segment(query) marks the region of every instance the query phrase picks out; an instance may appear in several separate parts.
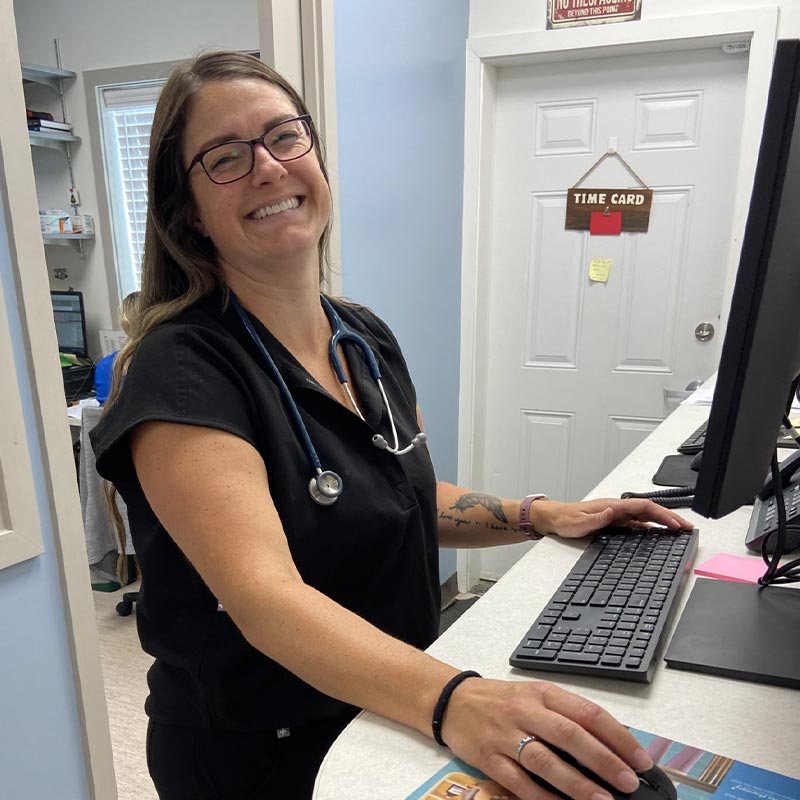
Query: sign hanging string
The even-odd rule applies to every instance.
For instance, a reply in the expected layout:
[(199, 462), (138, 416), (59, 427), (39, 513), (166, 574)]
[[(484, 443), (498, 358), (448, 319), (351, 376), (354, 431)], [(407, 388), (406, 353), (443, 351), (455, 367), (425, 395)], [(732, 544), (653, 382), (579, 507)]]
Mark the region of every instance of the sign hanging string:
[(609, 150), (600, 157), (578, 181), (574, 184), (573, 188), (577, 188), (592, 172), (596, 170), (603, 161), (610, 156), (616, 157), (641, 186), (646, 189), (650, 188), (635, 172), (632, 168), (616, 150)]

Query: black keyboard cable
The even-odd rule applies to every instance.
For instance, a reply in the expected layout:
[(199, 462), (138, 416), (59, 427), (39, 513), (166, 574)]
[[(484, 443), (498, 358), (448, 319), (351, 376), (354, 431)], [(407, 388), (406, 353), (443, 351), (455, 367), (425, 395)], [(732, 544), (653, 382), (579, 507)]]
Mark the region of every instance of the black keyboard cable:
[(694, 499), (694, 487), (689, 486), (685, 486), (649, 492), (625, 492), (620, 495), (621, 499), (628, 499), (632, 498), (645, 499), (649, 499), (663, 507), (672, 509), (681, 508), (688, 508), (692, 506)]

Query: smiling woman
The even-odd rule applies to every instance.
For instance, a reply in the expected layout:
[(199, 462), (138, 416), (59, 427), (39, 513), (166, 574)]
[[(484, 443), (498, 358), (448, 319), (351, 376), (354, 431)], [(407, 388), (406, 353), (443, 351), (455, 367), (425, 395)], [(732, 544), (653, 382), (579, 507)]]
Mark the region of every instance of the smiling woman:
[(329, 745), (360, 708), (367, 708), (430, 736), (524, 798), (535, 791), (523, 768), (532, 769), (574, 796), (589, 797), (600, 788), (556, 757), (542, 759), (538, 743), (516, 750), (519, 740), (542, 738), (574, 754), (619, 789), (639, 785), (632, 768), (647, 769), (652, 762), (624, 727), (585, 700), (546, 683), (484, 681), (424, 654), (438, 633), (440, 602), (437, 547), (485, 546), (524, 541), (537, 534), (580, 536), (607, 524), (655, 521), (677, 529), (686, 522), (647, 501), (598, 500), (581, 504), (558, 503), (536, 494), (514, 501), (479, 495), (436, 480), (411, 377), (395, 336), (370, 309), (319, 293), (332, 204), (318, 134), (299, 96), (278, 74), (252, 57), (225, 52), (207, 54), (176, 70), (163, 89), (154, 118), (148, 174), (148, 222), (139, 311), (129, 343), (115, 362), (115, 387), (92, 437), (99, 473), (113, 482), (126, 502), (142, 578), (136, 611), (142, 644), (156, 659), (148, 675), (148, 766), (161, 798), (310, 798), (316, 772)]
[[(271, 271), (271, 280), (282, 282), (281, 273), (298, 268), (298, 262), (317, 264), (317, 245), (329, 221), (331, 204), (328, 184), (317, 157), (304, 158), (314, 146), (310, 115), (298, 115), (298, 107), (282, 89), (258, 79), (211, 82), (191, 103), (183, 151), (195, 206), (194, 228), (214, 242), (219, 265), (224, 270), (226, 283), (238, 294), (246, 281), (257, 279), (265, 268)], [(315, 268), (309, 275), (315, 281), (319, 271)], [(225, 140), (235, 130), (235, 141)]]

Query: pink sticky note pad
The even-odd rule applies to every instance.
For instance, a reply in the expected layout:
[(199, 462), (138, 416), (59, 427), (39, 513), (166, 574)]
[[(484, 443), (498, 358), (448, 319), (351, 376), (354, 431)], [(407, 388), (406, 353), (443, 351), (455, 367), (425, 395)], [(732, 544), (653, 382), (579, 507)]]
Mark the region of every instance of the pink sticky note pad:
[(694, 571), (697, 575), (749, 583), (756, 583), (766, 570), (766, 566), (761, 558), (731, 555), (727, 554), (717, 554), (696, 567)]

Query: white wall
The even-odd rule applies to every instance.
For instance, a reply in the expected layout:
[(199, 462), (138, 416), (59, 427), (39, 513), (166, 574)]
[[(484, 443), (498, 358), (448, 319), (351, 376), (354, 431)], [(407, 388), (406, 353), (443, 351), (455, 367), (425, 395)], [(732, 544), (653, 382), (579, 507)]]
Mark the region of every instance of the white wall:
[[(469, 36), (474, 37), (546, 30), (546, 20), (547, 0), (470, 0)], [(642, 0), (642, 20), (648, 20), (720, 11), (750, 9), (766, 5), (780, 7), (780, 20), (779, 37), (784, 38), (795, 38), (800, 36), (800, 4), (795, 0), (702, 0)]]
[[(74, 150), (75, 179), (81, 195), (82, 212), (96, 216), (100, 201), (96, 193), (82, 71), (185, 59), (207, 48), (258, 50), (257, 0), (197, 0), (190, 4), (176, 0), (105, 0), (101, 4), (92, 0), (14, 0), (20, 55), (22, 62), (56, 66), (53, 39), (58, 37), (63, 68), (78, 72), (78, 79), (65, 86), (68, 118), (83, 141)], [(46, 247), (51, 288), (72, 287), (85, 293), (90, 351), (99, 352), (96, 329), (116, 326), (117, 297), (109, 284), (107, 269), (113, 269), (112, 242), (103, 241), (99, 229), (96, 241), (87, 245), (85, 262), (69, 247)], [(32, 148), (40, 208), (66, 207), (69, 182), (65, 159), (57, 151), (41, 148)], [(61, 112), (54, 94), (38, 86), (27, 89), (29, 106), (35, 101), (46, 110)], [(69, 278), (66, 282), (53, 279), (54, 267), (67, 267)]]

